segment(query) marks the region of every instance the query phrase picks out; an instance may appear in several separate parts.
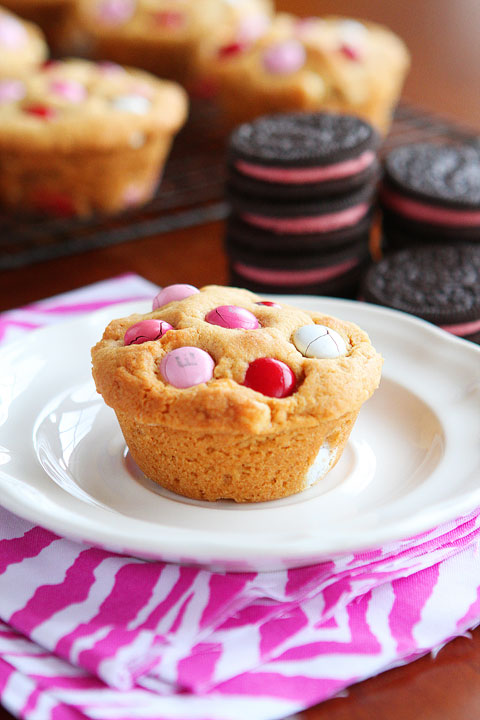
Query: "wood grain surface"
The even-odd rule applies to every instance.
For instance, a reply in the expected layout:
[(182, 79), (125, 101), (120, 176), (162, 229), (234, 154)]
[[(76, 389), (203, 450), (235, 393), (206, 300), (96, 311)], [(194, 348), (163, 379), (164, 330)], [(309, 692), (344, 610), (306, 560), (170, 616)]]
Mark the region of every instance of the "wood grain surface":
[[(328, 0), (278, 0), (277, 7), (303, 15), (334, 14), (374, 20), (386, 24), (404, 38), (412, 53), (412, 66), (403, 95), (411, 102), (463, 122), (480, 131), (480, 43), (477, 36), (480, 23), (480, 0)], [(0, 273), (0, 310), (11, 308), (128, 271), (135, 272), (160, 285), (181, 281), (197, 285), (227, 282), (226, 262), (222, 249), (223, 223), (214, 223), (66, 258)], [(480, 628), (469, 638), (456, 639), (443, 648), (434, 659), (429, 655), (409, 665), (392, 670), (350, 688), (346, 697), (331, 700), (300, 714), (301, 720), (476, 720), (480, 717)], [(0, 720), (8, 720), (12, 716), (0, 707)]]

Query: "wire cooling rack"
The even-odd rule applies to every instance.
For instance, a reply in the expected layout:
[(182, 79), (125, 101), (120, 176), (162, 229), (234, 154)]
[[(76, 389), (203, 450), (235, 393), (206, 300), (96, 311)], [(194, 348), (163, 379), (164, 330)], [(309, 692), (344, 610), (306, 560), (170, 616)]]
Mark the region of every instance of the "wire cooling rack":
[[(43, 219), (0, 214), (0, 270), (7, 270), (59, 257), (161, 234), (170, 231), (224, 218), (229, 210), (224, 198), (226, 132), (222, 128), (217, 110), (212, 103), (194, 101), (188, 123), (176, 139), (159, 191), (152, 201), (143, 207), (124, 212), (112, 217), (98, 216), (84, 220), (59, 218)], [(397, 110), (391, 130), (380, 149), (383, 154), (397, 145), (427, 140), (443, 142), (471, 142), (480, 145), (478, 136), (470, 129), (404, 103)]]

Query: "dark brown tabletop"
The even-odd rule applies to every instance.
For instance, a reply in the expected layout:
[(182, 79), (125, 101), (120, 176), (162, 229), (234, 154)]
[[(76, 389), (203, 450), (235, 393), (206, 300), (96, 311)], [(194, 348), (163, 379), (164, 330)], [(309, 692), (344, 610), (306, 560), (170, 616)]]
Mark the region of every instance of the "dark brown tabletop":
[[(476, 0), (405, 0), (401, 3), (383, 0), (277, 0), (277, 8), (303, 14), (340, 14), (382, 22), (401, 35), (412, 52), (412, 67), (405, 87), (404, 98), (413, 104), (468, 125), (480, 133), (480, 44), (477, 37), (480, 24), (480, 2)], [(160, 285), (183, 281), (198, 286), (212, 283), (225, 284), (228, 280), (222, 244), (223, 222), (217, 221), (70, 256), (0, 271), (0, 310), (8, 309), (125, 272), (135, 272)], [(302, 720), (430, 720), (475, 720), (480, 717), (480, 630), (472, 631), (472, 637), (456, 639), (443, 648), (435, 658), (427, 656), (406, 666), (392, 670), (350, 688), (346, 697), (331, 700), (300, 714)], [(0, 708), (0, 720), (12, 718), (8, 712)]]

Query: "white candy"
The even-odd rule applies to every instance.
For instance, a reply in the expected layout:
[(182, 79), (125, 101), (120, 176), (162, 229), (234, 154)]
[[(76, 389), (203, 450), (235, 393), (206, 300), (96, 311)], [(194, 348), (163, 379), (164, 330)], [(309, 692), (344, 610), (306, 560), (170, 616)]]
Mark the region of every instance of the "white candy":
[(293, 341), (298, 351), (307, 358), (326, 359), (332, 359), (346, 354), (347, 350), (346, 344), (342, 337), (334, 330), (323, 325), (312, 324), (300, 327), (294, 334)]
[(150, 100), (140, 95), (131, 94), (129, 95), (124, 95), (116, 97), (112, 100), (112, 104), (115, 109), (140, 115), (146, 114), (150, 110), (151, 104)]

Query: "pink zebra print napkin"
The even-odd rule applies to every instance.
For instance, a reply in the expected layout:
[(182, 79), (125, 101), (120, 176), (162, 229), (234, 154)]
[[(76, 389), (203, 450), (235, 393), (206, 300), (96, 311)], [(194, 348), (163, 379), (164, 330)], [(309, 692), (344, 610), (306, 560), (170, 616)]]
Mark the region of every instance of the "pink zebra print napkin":
[[(315, 566), (269, 573), (225, 574), (171, 564), (145, 562), (72, 542), (23, 520), (0, 508), (0, 702), (12, 713), (27, 720), (245, 720), (270, 720), (287, 716), (339, 693), (351, 684), (437, 649), (480, 622), (480, 513), (473, 513), (416, 537), (365, 552), (349, 554)], [(152, 297), (157, 288), (138, 277), (129, 274), (0, 316), (0, 337), (5, 341), (41, 326), (120, 301)]]

